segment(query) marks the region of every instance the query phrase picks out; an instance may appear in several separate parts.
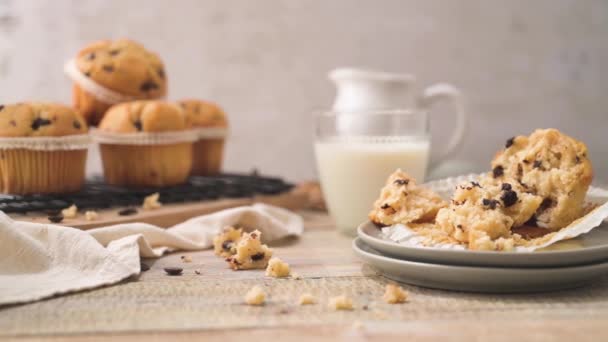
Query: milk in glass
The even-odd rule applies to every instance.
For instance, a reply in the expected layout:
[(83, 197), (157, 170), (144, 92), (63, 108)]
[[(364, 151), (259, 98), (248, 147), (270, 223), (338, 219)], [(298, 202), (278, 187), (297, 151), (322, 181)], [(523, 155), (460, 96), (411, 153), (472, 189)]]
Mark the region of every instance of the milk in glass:
[(315, 151), (322, 189), (331, 215), (335, 220), (339, 230), (352, 235), (356, 233), (356, 229), (359, 224), (365, 221), (374, 201), (379, 197), (380, 191), (389, 175), (397, 169), (401, 169), (421, 183), (424, 179), (429, 156), (430, 144), (428, 137), (406, 137), (402, 138), (392, 137), (375, 137), (368, 139), (349, 139), (337, 137), (332, 139), (320, 140), (315, 143)]

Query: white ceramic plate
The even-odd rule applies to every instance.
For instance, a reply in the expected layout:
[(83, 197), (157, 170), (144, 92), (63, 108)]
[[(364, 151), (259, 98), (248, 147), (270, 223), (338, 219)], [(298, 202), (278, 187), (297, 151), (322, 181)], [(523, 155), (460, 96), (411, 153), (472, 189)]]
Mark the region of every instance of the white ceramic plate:
[(386, 277), (393, 280), (424, 287), (473, 292), (506, 293), (551, 291), (577, 287), (608, 274), (608, 261), (579, 266), (540, 268), (516, 268), (494, 267), (462, 266), (418, 262), (396, 259), (384, 256), (365, 244), (362, 239), (356, 238), (353, 242), (353, 250), (360, 258), (378, 270)]
[(587, 264), (608, 259), (608, 227), (605, 223), (586, 234), (569, 241), (560, 242), (564, 248), (570, 247), (571, 249), (531, 252), (526, 253), (483, 251), (453, 250), (428, 247), (415, 247), (399, 244), (383, 237), (380, 228), (369, 221), (358, 226), (358, 236), (367, 244), (378, 251), (389, 256), (414, 261), (459, 265), (493, 266), (512, 267), (549, 267), (579, 265)]

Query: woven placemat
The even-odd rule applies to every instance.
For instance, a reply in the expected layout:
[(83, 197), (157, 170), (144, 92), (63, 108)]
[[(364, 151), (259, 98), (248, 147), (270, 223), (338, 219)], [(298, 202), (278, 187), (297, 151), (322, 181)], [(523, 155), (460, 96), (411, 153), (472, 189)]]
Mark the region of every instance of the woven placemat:
[[(375, 322), (444, 320), (465, 323), (476, 322), (556, 320), (608, 318), (608, 277), (582, 288), (566, 291), (532, 294), (493, 295), (440, 291), (404, 285), (410, 292), (410, 301), (402, 305), (387, 305), (380, 300), (387, 280), (357, 259), (350, 249), (351, 238), (344, 237), (327, 228), (326, 216), (315, 217), (305, 216), (309, 223), (305, 233), (300, 240), (287, 240), (273, 247), (276, 255), (289, 262), (302, 279), (277, 279), (265, 277), (263, 271), (232, 271), (227, 268), (225, 262), (208, 251), (189, 253), (193, 260), (190, 264), (181, 262), (182, 253), (169, 255), (157, 260), (144, 260), (152, 268), (139, 277), (118, 285), (29, 304), (0, 309), (0, 336), (141, 332), (162, 331), (182, 331), (208, 329), (352, 324), (356, 322)], [(243, 305), (243, 295), (254, 285), (262, 285), (269, 296), (268, 303), (260, 308)], [(327, 308), (327, 298), (341, 294), (349, 295), (355, 300), (356, 308), (352, 311), (334, 311)], [(310, 292), (318, 298), (318, 305), (299, 306), (294, 303), (302, 292)], [(177, 265), (184, 268), (184, 276), (172, 277), (165, 274), (162, 268)], [(194, 270), (200, 270), (201, 275), (195, 274)]]
[[(608, 317), (608, 279), (578, 290), (532, 295), (481, 295), (439, 291), (409, 287), (411, 301), (402, 305), (389, 305), (379, 301), (386, 280), (379, 276), (290, 280), (264, 279), (248, 279), (229, 281), (209, 281), (200, 279), (133, 282), (113, 287), (2, 310), (0, 317), (0, 335), (34, 335), (140, 331), (172, 331), (204, 329), (262, 327), (326, 324), (350, 324), (356, 321), (407, 321), (431, 319), (481, 321), (488, 320), (527, 320), (576, 317)], [(243, 305), (243, 294), (254, 284), (261, 284), (270, 295), (269, 301), (262, 308)], [(355, 298), (356, 306), (355, 311), (334, 311), (327, 308), (328, 297), (343, 293)], [(295, 304), (298, 294), (308, 291), (318, 297), (319, 304), (300, 307)]]

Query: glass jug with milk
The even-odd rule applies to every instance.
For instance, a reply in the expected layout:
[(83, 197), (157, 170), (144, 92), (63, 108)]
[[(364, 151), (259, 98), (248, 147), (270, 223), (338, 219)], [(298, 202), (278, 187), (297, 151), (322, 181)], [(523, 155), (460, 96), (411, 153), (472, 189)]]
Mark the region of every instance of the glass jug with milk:
[(356, 233), (357, 226), (364, 221), (387, 178), (393, 171), (400, 168), (422, 183), (430, 163), (430, 138), (428, 108), (438, 100), (446, 99), (454, 106), (456, 117), (453, 135), (439, 155), (438, 161), (444, 160), (458, 147), (463, 138), (466, 122), (460, 91), (450, 84), (440, 83), (428, 87), (416, 98), (410, 93), (415, 79), (410, 75), (350, 69), (337, 69), (329, 73), (329, 77), (337, 86), (337, 94), (332, 111), (320, 113), (315, 117), (315, 152), (322, 189), (330, 212), (341, 232), (352, 235)]

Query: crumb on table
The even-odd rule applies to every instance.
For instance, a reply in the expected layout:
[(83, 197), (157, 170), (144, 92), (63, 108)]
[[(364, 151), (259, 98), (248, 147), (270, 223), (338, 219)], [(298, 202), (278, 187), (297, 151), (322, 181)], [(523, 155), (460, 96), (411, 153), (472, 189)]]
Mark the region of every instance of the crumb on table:
[(76, 217), (78, 209), (76, 205), (74, 204), (69, 207), (62, 210), (61, 213), (62, 214), (64, 218), (72, 218)]
[(159, 202), (159, 198), (160, 194), (158, 193), (159, 192), (155, 193), (145, 197), (143, 202), (142, 207), (145, 210), (151, 210), (160, 208), (163, 205)]
[(263, 290), (260, 286), (257, 285), (253, 287), (246, 293), (245, 298), (245, 302), (249, 305), (263, 305), (265, 301), (266, 296)]
[(298, 302), (298, 304), (301, 305), (309, 305), (317, 303), (315, 298), (312, 294), (308, 293), (304, 293), (299, 297)]
[(335, 310), (353, 310), (354, 308), (353, 300), (345, 295), (340, 295), (342, 296), (333, 297), (329, 299), (328, 306), (329, 308)]
[(408, 298), (408, 292), (401, 287), (395, 284), (387, 284), (386, 287), (385, 292), (382, 298), (386, 303), (393, 304), (405, 303)]
[(266, 269), (266, 276), (278, 278), (287, 277), (290, 275), (290, 267), (288, 263), (284, 262), (276, 257), (274, 257), (269, 260), (268, 265)]
[(88, 221), (93, 221), (98, 219), (98, 215), (96, 211), (86, 211), (85, 214), (85, 219)]

